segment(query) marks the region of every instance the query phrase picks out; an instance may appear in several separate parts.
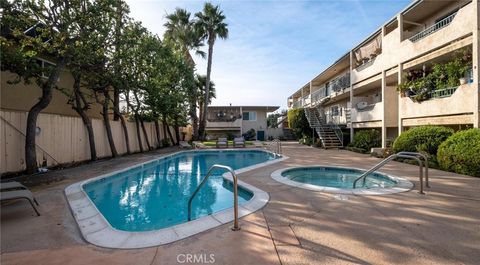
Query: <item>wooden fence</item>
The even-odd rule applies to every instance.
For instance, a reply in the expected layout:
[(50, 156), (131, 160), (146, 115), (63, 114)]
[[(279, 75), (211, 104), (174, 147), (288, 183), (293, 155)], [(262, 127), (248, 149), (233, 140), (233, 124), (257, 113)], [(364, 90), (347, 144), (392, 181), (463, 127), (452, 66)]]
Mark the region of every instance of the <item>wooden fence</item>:
[[(37, 125), (38, 129), (36, 139), (36, 143), (37, 161), (39, 165), (45, 165), (49, 166), (60, 164), (83, 161), (90, 159), (89, 143), (87, 131), (80, 117), (75, 117), (50, 114), (40, 114), (38, 118)], [(26, 124), (27, 112), (3, 111), (3, 109), (0, 113), (0, 173), (21, 171), (25, 169), (25, 157), (24, 153)], [(109, 157), (111, 154), (105, 128), (102, 120), (98, 119), (91, 119), (95, 137), (95, 143), (98, 157)], [(120, 121), (111, 121), (112, 132), (116, 148), (119, 154), (126, 154), (126, 146)], [(140, 151), (134, 122), (127, 122), (131, 152), (136, 152)], [(152, 146), (158, 146), (154, 123), (144, 123), (149, 141)], [(160, 123), (161, 139), (165, 139), (166, 133), (163, 129), (163, 125)], [(141, 132), (142, 142), (145, 151), (147, 147), (143, 132)], [(170, 128), (174, 137), (174, 129)]]

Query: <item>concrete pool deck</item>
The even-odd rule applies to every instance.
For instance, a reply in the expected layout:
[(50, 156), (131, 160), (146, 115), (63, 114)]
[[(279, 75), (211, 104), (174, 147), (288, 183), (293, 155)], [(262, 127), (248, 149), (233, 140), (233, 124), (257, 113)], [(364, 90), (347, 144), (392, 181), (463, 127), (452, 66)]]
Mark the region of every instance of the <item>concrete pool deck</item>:
[[(84, 241), (67, 204), (63, 190), (70, 184), (152, 159), (155, 155), (172, 150), (163, 150), (102, 161), (73, 168), (45, 173), (62, 177), (62, 181), (34, 188), (33, 192), (39, 202), (42, 216), (37, 217), (24, 201), (1, 207), (1, 264), (189, 264), (187, 258), (195, 256), (197, 263), (226, 264), (478, 264), (480, 260), (480, 179), (436, 170), (430, 170), (430, 181), (432, 188), (425, 190), (427, 195), (419, 195), (417, 187), (408, 192), (379, 196), (336, 195), (290, 187), (271, 179), (270, 174), (277, 169), (302, 165), (334, 165), (367, 169), (380, 161), (380, 159), (343, 150), (322, 150), (284, 142), (283, 151), (290, 159), (238, 175), (240, 179), (269, 193), (271, 199), (263, 209), (240, 219), (241, 231), (230, 231), (231, 224), (226, 224), (182, 240), (162, 246), (133, 250), (115, 250), (96, 247)], [(418, 185), (418, 166), (393, 162), (382, 168), (383, 172), (405, 178)]]

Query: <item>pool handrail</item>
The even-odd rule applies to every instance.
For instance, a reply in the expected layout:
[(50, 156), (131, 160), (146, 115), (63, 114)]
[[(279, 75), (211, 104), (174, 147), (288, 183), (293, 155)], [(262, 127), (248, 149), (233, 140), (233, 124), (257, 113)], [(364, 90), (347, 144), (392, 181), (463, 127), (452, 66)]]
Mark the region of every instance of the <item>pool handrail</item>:
[(207, 179), (211, 176), (213, 171), (216, 169), (223, 169), (231, 173), (233, 180), (234, 205), (234, 225), (232, 228), (233, 231), (241, 230), (240, 229), (238, 222), (238, 184), (237, 177), (234, 171), (231, 167), (223, 165), (215, 164), (210, 167), (210, 168), (207, 173), (188, 200), (188, 221), (191, 221), (191, 206), (193, 199), (205, 183)]
[(431, 188), (429, 184), (429, 176), (428, 169), (429, 171), (428, 157), (424, 154), (416, 152), (412, 152), (402, 151), (396, 154), (407, 155), (413, 155), (424, 159), (425, 177), (425, 183), (427, 188)]
[[(365, 185), (366, 179), (366, 177), (386, 164), (392, 160), (396, 158), (405, 158), (412, 159), (417, 161), (419, 165), (419, 173), (420, 189), (419, 193), (421, 194), (425, 194), (423, 191), (423, 165), (422, 160), (419, 159), (418, 156), (414, 155), (410, 155), (398, 153), (397, 154), (393, 154), (388, 157), (380, 162), (357, 178), (353, 183), (353, 188), (355, 189), (358, 181), (363, 180), (362, 182), (362, 186)], [(420, 153), (415, 153), (418, 154)]]

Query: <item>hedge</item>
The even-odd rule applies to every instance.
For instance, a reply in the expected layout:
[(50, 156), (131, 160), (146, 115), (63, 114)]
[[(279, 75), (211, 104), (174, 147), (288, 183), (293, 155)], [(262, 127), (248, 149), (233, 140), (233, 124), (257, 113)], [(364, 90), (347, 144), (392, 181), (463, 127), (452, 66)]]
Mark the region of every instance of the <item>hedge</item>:
[(480, 129), (476, 128), (457, 132), (451, 136), (439, 146), (437, 156), (438, 162), (441, 168), (445, 170), (477, 177), (480, 177)]
[(372, 130), (364, 130), (356, 132), (354, 135), (353, 141), (349, 144), (349, 150), (356, 152), (366, 153), (370, 152), (371, 148), (376, 147), (380, 147), (381, 145), (381, 136), (379, 131), (374, 129), (370, 129)]
[(393, 151), (396, 153), (403, 151), (416, 152), (425, 152), (434, 157), (436, 156), (438, 148), (442, 142), (443, 142), (454, 133), (453, 129), (441, 126), (435, 126), (427, 125), (413, 128), (408, 130), (404, 132), (398, 137), (396, 139), (393, 144)]
[(305, 112), (303, 108), (298, 108), (294, 109), (290, 109), (287, 114), (289, 126), (292, 130), (292, 131), (298, 140), (306, 136), (310, 136), (312, 133), (312, 129), (311, 129), (308, 121), (305, 115)]

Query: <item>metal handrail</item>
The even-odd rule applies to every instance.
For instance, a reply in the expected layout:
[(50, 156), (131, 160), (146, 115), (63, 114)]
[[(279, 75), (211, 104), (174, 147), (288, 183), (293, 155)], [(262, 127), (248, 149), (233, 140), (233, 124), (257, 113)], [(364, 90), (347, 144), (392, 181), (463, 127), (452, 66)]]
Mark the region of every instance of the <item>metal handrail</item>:
[(415, 153), (415, 155), (410, 155), (402, 154), (396, 153), (398, 154), (393, 154), (388, 157), (364, 173), (356, 179), (355, 180), (353, 184), (353, 188), (356, 188), (356, 185), (358, 181), (363, 180), (362, 185), (362, 186), (365, 185), (366, 179), (366, 177), (386, 164), (392, 160), (396, 158), (405, 158), (412, 159), (416, 160), (419, 164), (419, 171), (420, 189), (419, 193), (421, 194), (425, 194), (423, 191), (423, 165), (422, 160), (419, 159), (416, 155), (420, 153)]
[(405, 155), (411, 155), (419, 157), (424, 159), (425, 177), (425, 183), (427, 188), (430, 188), (429, 181), (429, 176), (428, 169), (429, 171), (428, 157), (425, 155), (421, 153), (415, 152), (411, 152), (403, 151), (396, 154)]
[(320, 118), (324, 120), (326, 125), (330, 127), (334, 132), (340, 142), (341, 142), (343, 148), (344, 144), (343, 139), (343, 133), (341, 129), (338, 125), (336, 121), (334, 120), (332, 115), (330, 115), (331, 119), (331, 123), (327, 123), (327, 116), (324, 110), (323, 111), (323, 107), (321, 111), (320, 110), (318, 107), (316, 110), (320, 117)]
[(277, 155), (281, 155), (282, 153), (282, 148), (281, 141), (277, 138), (274, 139), (270, 141), (269, 142), (267, 146), (265, 146), (265, 149), (271, 152), (272, 152)]
[(231, 167), (223, 165), (215, 164), (211, 166), (206, 175), (190, 197), (188, 201), (188, 221), (191, 221), (191, 206), (193, 199), (198, 192), (205, 183), (207, 179), (211, 176), (212, 172), (216, 169), (223, 169), (230, 172), (233, 178), (233, 182), (234, 204), (234, 225), (232, 229), (234, 231), (240, 230), (240, 228), (238, 222), (238, 190), (237, 177), (234, 171)]

